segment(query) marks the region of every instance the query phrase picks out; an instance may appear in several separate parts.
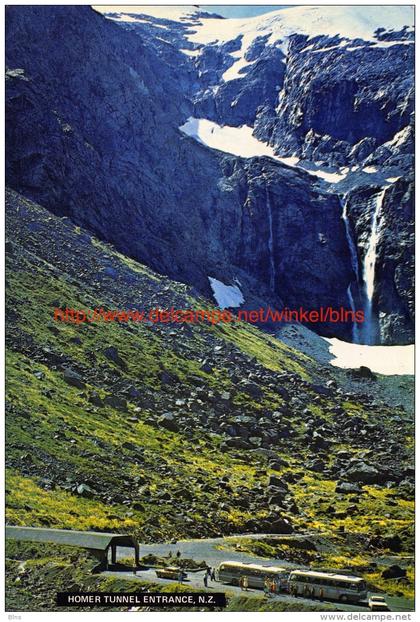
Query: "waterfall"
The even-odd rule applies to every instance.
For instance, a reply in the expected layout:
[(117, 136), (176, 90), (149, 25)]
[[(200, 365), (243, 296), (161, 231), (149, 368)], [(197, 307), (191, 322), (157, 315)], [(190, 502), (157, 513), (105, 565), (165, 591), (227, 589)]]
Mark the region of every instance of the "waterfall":
[[(342, 218), (344, 222), (347, 241), (351, 259), (352, 268), (355, 276), (357, 288), (358, 289), (360, 277), (359, 274), (359, 265), (357, 248), (354, 241), (347, 212), (347, 201), (345, 197), (340, 200), (343, 208), (342, 213)], [(353, 312), (355, 312), (356, 308), (352, 291), (352, 283), (350, 283), (347, 289), (347, 293), (350, 306)], [(359, 343), (358, 328), (356, 322), (353, 322), (352, 331), (352, 343)]]
[(273, 226), (272, 208), (268, 190), (266, 192), (266, 202), (268, 215), (269, 233), (268, 243), (269, 259), (269, 276), (270, 290), (275, 291), (275, 281), (276, 275), (273, 249), (274, 247)]
[[(351, 310), (353, 310), (352, 311), (354, 315), (356, 311), (356, 307), (351, 289), (351, 285), (350, 283), (347, 289), (347, 294)], [(352, 330), (352, 343), (359, 343), (358, 328), (358, 327), (355, 321), (353, 321)]]
[(373, 316), (372, 305), (375, 286), (375, 273), (377, 253), (377, 247), (380, 236), (380, 228), (381, 212), (386, 189), (383, 189), (376, 197), (376, 202), (372, 220), (371, 229), (368, 247), (363, 262), (363, 276), (365, 299), (364, 311), (365, 319), (365, 340), (367, 344), (373, 344), (375, 340), (375, 335), (374, 324), (375, 320)]

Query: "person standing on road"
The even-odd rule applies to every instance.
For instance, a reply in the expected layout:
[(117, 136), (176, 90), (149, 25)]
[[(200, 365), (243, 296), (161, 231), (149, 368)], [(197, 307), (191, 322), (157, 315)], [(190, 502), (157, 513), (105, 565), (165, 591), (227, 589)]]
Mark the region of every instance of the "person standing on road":
[(243, 582), (245, 577), (241, 576), (238, 581), (240, 589), (243, 590), (244, 588)]
[(248, 586), (249, 582), (248, 583), (248, 578), (249, 577), (245, 576), (243, 578), (243, 587), (246, 592), (248, 590)]
[(178, 583), (183, 583), (183, 573), (182, 568), (178, 573)]
[(203, 579), (204, 587), (207, 588), (208, 586), (208, 575), (207, 571), (206, 571), (203, 577)]
[(210, 577), (211, 581), (215, 581), (216, 580), (215, 573), (215, 569), (213, 568), (212, 567)]

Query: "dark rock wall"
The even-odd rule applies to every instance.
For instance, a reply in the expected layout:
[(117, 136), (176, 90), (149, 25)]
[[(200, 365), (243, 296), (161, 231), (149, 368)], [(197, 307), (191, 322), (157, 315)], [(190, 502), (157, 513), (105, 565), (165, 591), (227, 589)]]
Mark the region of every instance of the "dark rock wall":
[[(410, 179), (400, 179), (390, 185), (385, 194), (381, 210), (375, 278), (375, 290), (373, 300), (373, 308), (378, 321), (380, 342), (389, 345), (396, 343), (407, 344), (412, 343), (414, 320), (414, 258), (413, 254), (414, 242), (414, 215), (413, 211), (414, 201), (414, 181)], [(368, 237), (371, 231), (372, 211), (371, 199), (381, 188), (364, 187), (348, 194), (348, 213), (359, 242), (360, 274), (368, 243)]]
[[(134, 29), (111, 22), (87, 7), (28, 6), (7, 8), (7, 184), (58, 214), (69, 216), (127, 254), (172, 277), (193, 283), (209, 295), (207, 274), (228, 281), (239, 275), (246, 296), (307, 308), (348, 305), (346, 290), (353, 274), (337, 196), (320, 190), (314, 177), (266, 158), (241, 159), (204, 147), (177, 129), (191, 115), (199, 115), (232, 125), (257, 122), (257, 132), (283, 150), (305, 146), (309, 154), (308, 133), (330, 131), (329, 152), (346, 159), (351, 143), (361, 140), (364, 119), (373, 136), (358, 149), (364, 158), (407, 122), (407, 87), (407, 62), (396, 49), (372, 50), (361, 82), (359, 67), (353, 74), (354, 55), (342, 53), (344, 65), (337, 70), (336, 52), (317, 54), (322, 66), (311, 64), (304, 48), (307, 38), (295, 37), (287, 59), (280, 48), (268, 46), (264, 36), (255, 41), (248, 51), (248, 60), (255, 61), (244, 77), (210, 90), (233, 61), (229, 53), (240, 48), (241, 40), (207, 48), (198, 64), (179, 50), (186, 45), (181, 31), (168, 30), (167, 41), (157, 40), (152, 26)], [(404, 237), (404, 250), (389, 252), (388, 244), (403, 225), (390, 214), (390, 235), (383, 238), (381, 275), (392, 273), (378, 290), (385, 342), (409, 338), (412, 331), (407, 272), (403, 268), (412, 255), (411, 237)], [(397, 55), (392, 62), (392, 74), (372, 73), (377, 54)], [(317, 326), (322, 333), (350, 338), (350, 326)], [(394, 190), (392, 197), (404, 197), (404, 224), (410, 195)], [(399, 326), (403, 321), (403, 329), (393, 330), (396, 301)], [(377, 82), (387, 90), (382, 99), (377, 100)], [(377, 158), (390, 157), (389, 150), (384, 154), (376, 150)], [(394, 296), (385, 302), (391, 282)], [(273, 108), (280, 96), (278, 112)]]

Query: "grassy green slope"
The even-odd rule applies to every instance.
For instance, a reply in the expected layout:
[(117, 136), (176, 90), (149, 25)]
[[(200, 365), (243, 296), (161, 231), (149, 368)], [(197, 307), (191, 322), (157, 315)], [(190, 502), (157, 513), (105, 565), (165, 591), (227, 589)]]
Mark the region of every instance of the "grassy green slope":
[[(154, 273), (76, 228), (68, 219), (57, 217), (11, 191), (8, 195), (7, 310), (7, 520), (10, 524), (134, 532), (142, 541), (265, 530), (278, 518), (288, 520), (296, 529), (326, 531), (343, 528), (368, 533), (393, 534), (411, 526), (412, 504), (409, 493), (394, 486), (365, 486), (360, 503), (336, 492), (332, 467), (337, 451), (348, 451), (349, 458), (372, 455), (372, 438), (379, 444), (391, 439), (401, 447), (401, 460), (409, 460), (412, 427), (397, 410), (345, 395), (336, 389), (320, 390), (330, 376), (309, 358), (250, 325), (160, 325), (105, 323), (79, 325), (53, 322), (53, 307), (94, 308), (209, 307), (209, 302), (195, 298), (190, 288)], [(289, 489), (282, 504), (268, 502), (267, 480), (271, 473), (283, 479)], [(244, 447), (229, 445), (228, 425), (243, 425), (251, 430)], [(64, 369), (78, 373), (82, 383), (78, 388), (65, 382)], [(313, 419), (319, 424), (323, 443), (307, 433)], [(161, 423), (162, 414), (174, 413), (173, 431)], [(104, 350), (112, 346), (118, 350), (118, 362), (109, 359)], [(321, 457), (325, 468), (311, 470), (307, 465)], [(270, 440), (263, 432), (274, 428), (279, 434)], [(357, 417), (359, 427), (341, 423)], [(211, 364), (211, 373), (202, 368), (205, 360)], [(360, 425), (368, 427), (368, 435), (359, 433)], [(343, 518), (349, 505), (357, 506)]]

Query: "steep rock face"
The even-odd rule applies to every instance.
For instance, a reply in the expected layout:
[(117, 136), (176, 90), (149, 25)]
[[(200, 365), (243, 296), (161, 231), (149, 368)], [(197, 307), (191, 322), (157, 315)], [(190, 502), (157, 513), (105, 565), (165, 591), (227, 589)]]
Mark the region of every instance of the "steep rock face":
[[(301, 306), (307, 309), (315, 309), (321, 306), (333, 305), (348, 307), (347, 289), (351, 276), (351, 261), (345, 239), (345, 232), (341, 216), (341, 208), (337, 197), (319, 192), (309, 187), (307, 175), (277, 165), (268, 158), (261, 158), (242, 163), (237, 163), (231, 172), (226, 170), (227, 182), (234, 188), (238, 188), (240, 205), (234, 218), (228, 221), (225, 216), (225, 245), (233, 244), (233, 263), (254, 276), (269, 289), (278, 292), (290, 308)], [(337, 325), (315, 326), (324, 334), (331, 335), (337, 333)], [(351, 326), (345, 325), (339, 328), (341, 335), (349, 338)]]
[[(409, 32), (397, 34), (408, 42), (383, 48), (352, 50), (340, 38), (297, 35), (273, 42), (268, 35), (235, 35), (232, 39), (200, 45), (191, 41), (191, 34), (208, 16), (200, 14), (177, 21), (153, 18), (113, 23), (86, 7), (9, 7), (7, 23), (7, 183), (58, 214), (67, 215), (129, 255), (170, 276), (193, 284), (201, 291), (211, 296), (207, 275), (229, 282), (239, 277), (248, 305), (267, 303), (307, 307), (349, 305), (347, 289), (354, 276), (337, 194), (358, 190), (358, 171), (343, 190), (318, 180), (299, 168), (289, 168), (270, 158), (240, 158), (208, 148), (183, 135), (178, 129), (190, 115), (204, 116), (221, 124), (255, 124), (255, 134), (287, 156), (296, 151), (311, 162), (378, 168), (396, 176), (411, 166), (410, 91)], [(408, 237), (404, 255), (391, 253), (384, 235), (381, 250), (384, 266), (391, 256), (399, 303), (410, 294), (401, 261), (408, 261), (413, 251)], [(387, 342), (400, 339), (402, 330), (393, 331), (393, 323), (401, 324), (390, 304), (382, 304), (382, 339)], [(351, 338), (349, 325), (316, 326), (321, 333)], [(361, 241), (368, 235), (367, 215), (354, 230)], [(404, 320), (404, 340), (411, 338), (411, 315)], [(386, 81), (378, 78), (385, 57), (389, 68)], [(363, 117), (372, 135), (362, 134)], [(378, 88), (382, 85), (386, 92), (378, 98)], [(394, 222), (389, 230), (396, 231), (399, 223)], [(367, 186), (377, 188), (374, 178)], [(356, 73), (350, 71), (356, 60)]]
[[(217, 84), (198, 91), (194, 99), (196, 116), (213, 120), (219, 123), (234, 126), (246, 125), (253, 126), (258, 115), (264, 110), (264, 118), (269, 115), (275, 104), (280, 90), (282, 89), (285, 69), (284, 54), (280, 49), (268, 47), (263, 49), (257, 48), (260, 52), (258, 62), (253, 58), (256, 53), (256, 46), (251, 46), (245, 56), (245, 60), (251, 64), (246, 73), (246, 77), (239, 75), (237, 79), (232, 79), (226, 82), (219, 78)], [(204, 52), (197, 61), (198, 70), (205, 74), (207, 57)]]
[[(369, 243), (375, 201), (370, 200), (380, 191), (412, 171), (414, 150), (412, 120), (414, 85), (413, 80), (414, 36), (409, 27), (410, 14), (399, 15), (391, 30), (372, 24), (386, 18), (365, 7), (362, 16), (350, 8), (346, 14), (349, 24), (342, 24), (344, 8), (341, 15), (333, 8), (321, 12), (319, 7), (294, 10), (303, 11), (302, 22), (289, 26), (294, 9), (266, 16), (252, 25), (252, 20), (230, 29), (222, 21), (209, 28), (209, 16), (189, 14), (183, 23), (142, 15), (138, 23), (135, 13), (127, 24), (119, 14), (120, 25), (142, 36), (151, 36), (159, 23), (165, 24), (164, 40), (175, 48), (184, 47), (196, 74), (196, 81), (191, 83), (195, 117), (208, 119), (221, 125), (240, 126), (245, 124), (253, 128), (254, 136), (270, 144), (279, 155), (299, 162), (298, 167), (312, 171), (325, 180), (324, 188), (341, 196), (343, 203), (356, 192), (360, 220), (353, 230), (361, 269)], [(410, 340), (413, 329), (412, 309), (408, 310), (404, 299), (412, 295), (413, 277), (404, 267), (413, 261), (412, 237), (400, 240), (405, 253), (395, 252), (391, 234), (381, 236), (379, 260), (392, 267), (392, 274), (404, 274), (404, 293), (401, 286), (392, 289), (383, 269), (378, 265), (375, 271), (377, 282), (375, 289), (373, 342), (393, 343)], [(395, 209), (383, 223), (389, 232), (396, 233), (402, 229)], [(308, 27), (306, 11), (315, 12), (322, 25)], [(254, 260), (256, 265), (267, 264), (263, 249)], [(362, 306), (364, 301), (362, 292), (354, 292), (354, 302)], [(388, 303), (383, 302), (380, 310), (376, 303), (380, 290), (382, 299), (389, 293)], [(266, 201), (265, 194), (260, 192), (261, 212)], [(392, 201), (388, 192), (386, 205)], [(265, 228), (263, 219), (258, 227)], [(404, 231), (410, 222), (405, 220)]]
[[(376, 319), (377, 341), (389, 345), (394, 343), (407, 344), (411, 342), (414, 322), (414, 263), (413, 259), (414, 233), (413, 219), (414, 191), (413, 179), (399, 179), (386, 189), (378, 217), (378, 237), (375, 266), (375, 287), (373, 295), (373, 308)], [(359, 292), (358, 303), (363, 307), (363, 264), (369, 244), (369, 238), (372, 233), (372, 221), (373, 203), (382, 189), (364, 187), (349, 193), (347, 197), (348, 214), (358, 240), (359, 262)]]
[[(193, 282), (202, 290), (208, 291), (207, 274), (229, 279), (235, 274), (244, 279), (245, 291), (259, 288), (268, 295), (276, 292), (291, 305), (300, 304), (313, 307), (343, 301), (349, 270), (348, 256), (335, 260), (343, 234), (337, 215), (337, 200), (311, 190), (311, 178), (305, 173), (291, 170), (269, 160), (235, 158), (210, 150), (183, 136), (176, 128), (182, 115), (188, 111), (188, 103), (182, 99), (171, 76), (167, 74), (167, 97), (161, 97), (162, 75), (155, 81), (151, 67), (157, 68), (164, 76), (168, 66), (143, 47), (139, 38), (131, 36), (87, 9), (83, 11), (83, 28), (97, 31), (97, 39), (90, 39), (86, 31), (77, 29), (81, 16), (76, 9), (60, 10), (40, 8), (11, 13), (9, 20), (8, 124), (9, 182), (30, 196), (45, 203), (54, 212), (71, 216), (75, 222), (89, 227), (127, 253), (170, 275)], [(34, 37), (41, 24), (52, 33), (46, 46)], [(271, 234), (267, 209), (267, 196), (271, 199), (273, 212)], [(276, 264), (275, 282), (270, 281), (271, 252)], [(64, 31), (67, 45), (61, 45)], [(81, 64), (81, 54), (88, 60)], [(109, 59), (101, 63), (101, 55)]]
[(292, 37), (289, 44), (284, 88), (280, 94), (274, 118), (271, 123), (264, 123), (264, 117), (258, 120), (258, 136), (267, 139), (283, 153), (310, 156), (309, 149), (322, 140), (324, 152), (318, 149), (317, 157), (329, 164), (349, 165), (353, 160), (351, 148), (362, 140), (370, 139), (370, 145), (381, 144), (392, 139), (394, 135), (409, 123), (412, 110), (414, 93), (412, 73), (414, 46), (407, 42), (379, 48), (359, 42), (346, 42), (339, 38), (317, 37), (311, 40), (301, 35)]

